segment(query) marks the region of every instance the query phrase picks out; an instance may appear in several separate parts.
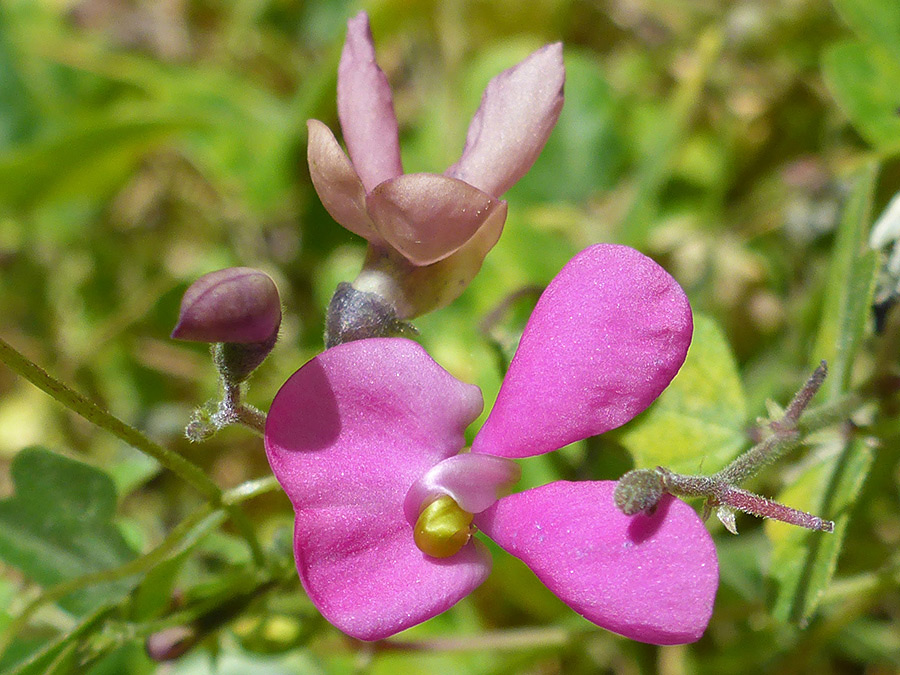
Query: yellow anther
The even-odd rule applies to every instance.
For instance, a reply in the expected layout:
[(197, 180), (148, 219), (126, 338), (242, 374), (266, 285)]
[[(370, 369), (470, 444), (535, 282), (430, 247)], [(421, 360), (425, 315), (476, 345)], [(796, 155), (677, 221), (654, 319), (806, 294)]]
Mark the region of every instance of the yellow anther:
[(442, 496), (428, 504), (419, 515), (414, 530), (414, 539), (418, 548), (427, 555), (438, 558), (447, 558), (457, 553), (468, 541), (471, 536), (473, 515), (461, 509), (450, 496)]

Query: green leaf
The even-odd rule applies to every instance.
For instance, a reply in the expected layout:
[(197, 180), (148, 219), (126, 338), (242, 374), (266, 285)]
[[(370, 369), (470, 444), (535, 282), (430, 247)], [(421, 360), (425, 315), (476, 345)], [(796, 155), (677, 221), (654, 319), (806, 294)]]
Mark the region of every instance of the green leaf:
[(895, 0), (831, 0), (841, 16), (865, 41), (880, 45), (884, 48), (892, 51), (895, 59), (900, 59), (900, 4)]
[(144, 621), (154, 618), (160, 614), (170, 602), (177, 578), (190, 552), (188, 547), (179, 554), (164, 561), (152, 568), (135, 590), (131, 599), (131, 616), (136, 621)]
[[(862, 439), (845, 440), (840, 438), (837, 449), (828, 458), (807, 468), (778, 496), (777, 501), (835, 521), (835, 531), (831, 534), (816, 533), (772, 521), (766, 523), (766, 532), (773, 544), (772, 575), (776, 585), (772, 613), (781, 620), (805, 624), (813, 615), (834, 572), (849, 519), (849, 512), (872, 464), (872, 452)], [(831, 369), (822, 392), (827, 399), (836, 399), (848, 390), (852, 368), (866, 324), (877, 270), (875, 254), (866, 247), (877, 168), (870, 165), (859, 177), (845, 209), (836, 237), (820, 328), (812, 361), (827, 360)]]
[(44, 202), (69, 199), (106, 193), (120, 186), (125, 181), (140, 159), (151, 149), (159, 145), (176, 130), (189, 126), (188, 118), (176, 119), (171, 117), (135, 116), (125, 113), (97, 116), (87, 122), (23, 146), (19, 146), (0, 159), (0, 201), (20, 209), (32, 208)]
[(869, 314), (877, 271), (877, 258), (875, 252), (869, 250), (866, 243), (871, 219), (871, 208), (878, 167), (871, 165), (859, 176), (846, 206), (838, 229), (830, 266), (821, 322), (810, 364), (814, 368), (822, 360), (828, 361), (829, 375), (822, 390), (827, 398), (834, 399), (848, 388), (851, 370)]
[(771, 520), (765, 522), (765, 532), (773, 544), (771, 574), (776, 586), (772, 609), (773, 614), (777, 619), (806, 625), (815, 612), (826, 588), (834, 573), (848, 525), (851, 510), (873, 461), (873, 452), (861, 438), (840, 445), (838, 454), (829, 461), (817, 464), (809, 468), (778, 496), (778, 502), (806, 510), (836, 522), (833, 534), (814, 532)]
[(693, 339), (685, 363), (670, 385), (648, 411), (623, 430), (619, 440), (632, 453), (637, 467), (664, 466), (676, 472), (714, 472), (724, 467), (737, 455), (746, 441), (745, 427), (747, 414), (745, 398), (734, 357), (722, 331), (711, 318), (695, 314)]
[[(22, 450), (13, 461), (11, 471), (15, 492), (13, 496), (0, 502), (0, 559), (17, 568), (37, 583), (46, 586), (89, 573), (115, 567), (135, 557), (134, 553), (112, 521), (116, 505), (116, 495), (112, 480), (100, 470), (39, 447)], [(71, 595), (62, 605), (74, 612), (83, 613), (123, 589), (122, 583), (92, 587)]]
[(878, 149), (890, 154), (900, 151), (900, 117), (897, 113), (900, 102), (900, 62), (894, 54), (876, 46), (867, 46), (854, 41), (835, 45), (825, 53), (823, 64), (824, 77), (828, 86), (838, 103), (865, 139)]

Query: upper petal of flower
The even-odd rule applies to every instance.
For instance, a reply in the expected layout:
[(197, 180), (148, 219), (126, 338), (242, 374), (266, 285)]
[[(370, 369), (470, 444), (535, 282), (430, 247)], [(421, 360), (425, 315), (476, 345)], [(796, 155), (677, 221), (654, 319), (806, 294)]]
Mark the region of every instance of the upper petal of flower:
[(568, 482), (561, 481), (503, 498), (475, 519), (476, 525), (508, 552), (523, 560), (554, 593), (585, 618), (607, 629), (635, 640), (657, 644), (680, 644), (698, 640), (706, 628), (712, 612), (718, 581), (718, 565), (713, 541), (694, 510), (680, 500), (665, 495), (653, 515), (624, 516), (613, 504), (614, 481)]
[[(499, 239), (507, 216), (507, 203), (503, 200), (471, 238), (459, 250), (438, 262), (425, 266), (416, 266), (393, 250), (370, 251), (363, 269), (353, 286), (361, 290), (384, 294), (385, 280), (389, 280), (390, 295), (399, 319), (413, 318), (447, 305), (462, 293), (480, 269), (487, 254)], [(396, 272), (402, 268), (402, 275)]]
[(436, 174), (421, 173), (404, 175), (380, 184), (367, 196), (367, 208), (378, 232), (387, 242), (415, 265), (422, 266), (442, 260), (461, 248), (484, 224), (500, 206), (500, 202), (468, 184), (459, 180)]
[(275, 397), (268, 416), (265, 439), (269, 463), (296, 510), (295, 553), (300, 578), (312, 601), (329, 621), (352, 636), (368, 640), (383, 638), (446, 610), (480, 584), (489, 572), (490, 558), (473, 540), (454, 557), (439, 561), (423, 554), (416, 546), (402, 506), (410, 487), (435, 464), (457, 453), (464, 445), (463, 430), (483, 409), (479, 388), (460, 382), (436, 364), (418, 344), (402, 339), (370, 339), (342, 344), (314, 358), (288, 380)]
[(354, 166), (368, 192), (378, 184), (403, 173), (399, 145), (398, 126), (393, 106), (391, 89), (386, 77), (376, 62), (373, 41), (367, 13), (362, 12), (348, 21), (348, 30), (338, 69), (337, 94), (338, 113), (345, 142)]
[(350, 160), (341, 148), (330, 129), (319, 120), (308, 120), (308, 161), (311, 179), (324, 207), (335, 220), (349, 230), (375, 244), (383, 240), (376, 231), (366, 209), (366, 194), (365, 189)]
[(565, 77), (561, 43), (554, 43), (537, 50), (523, 61), (493, 78), (484, 92), (481, 104), (470, 125), (463, 153), (460, 160), (447, 170), (446, 174), (460, 179), (498, 198), (525, 174), (535, 162), (558, 119), (563, 103), (563, 88)]
[(524, 331), (520, 344), (508, 371), (491, 414), (471, 446), (473, 451), (510, 457), (525, 457), (551, 451), (567, 444), (618, 427), (640, 413), (664, 390), (684, 361), (692, 334), (692, 317), (688, 300), (678, 283), (654, 261), (628, 246), (595, 245), (579, 253), (565, 266), (543, 293)]

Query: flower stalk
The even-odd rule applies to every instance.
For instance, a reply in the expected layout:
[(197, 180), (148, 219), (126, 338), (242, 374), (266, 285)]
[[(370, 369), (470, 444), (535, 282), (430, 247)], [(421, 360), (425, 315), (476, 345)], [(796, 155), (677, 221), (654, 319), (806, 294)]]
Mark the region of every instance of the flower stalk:
[[(678, 474), (663, 467), (630, 471), (621, 478), (615, 494), (616, 505), (629, 516), (642, 512), (652, 513), (664, 492), (679, 497), (705, 497), (704, 520), (713, 511), (730, 532), (737, 534), (734, 516), (736, 510), (817, 531), (834, 532), (833, 522), (752, 493), (737, 486), (758, 473), (765, 466), (772, 463), (800, 442), (801, 436), (800, 418), (823, 383), (827, 374), (827, 365), (824, 360), (790, 402), (782, 416), (767, 425), (770, 435), (718, 472), (710, 476)], [(830, 420), (831, 416), (818, 412), (822, 420)]]
[[(204, 473), (202, 469), (179, 454), (153, 441), (139, 430), (127, 424), (67, 385), (49, 374), (0, 338), (0, 361), (5, 363), (14, 371), (74, 412), (93, 424), (108, 431), (131, 446), (154, 459), (191, 485), (215, 507), (223, 505), (223, 494), (219, 487)], [(265, 563), (265, 555), (258, 540), (254, 526), (238, 504), (224, 504), (229, 516), (247, 543), (256, 564), (262, 567)]]

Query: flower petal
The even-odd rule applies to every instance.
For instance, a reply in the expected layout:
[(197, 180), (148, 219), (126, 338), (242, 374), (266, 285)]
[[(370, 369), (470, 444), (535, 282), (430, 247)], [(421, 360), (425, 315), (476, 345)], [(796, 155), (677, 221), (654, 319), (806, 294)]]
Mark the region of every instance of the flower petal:
[(613, 504), (614, 481), (572, 483), (560, 481), (502, 499), (474, 520), (480, 528), (507, 552), (523, 560), (554, 593), (585, 618), (607, 629), (635, 640), (657, 644), (678, 644), (696, 641), (703, 633), (711, 617), (718, 581), (718, 566), (714, 544), (703, 523), (686, 503), (665, 495), (653, 515), (624, 516)]
[(404, 508), (408, 522), (415, 524), (425, 503), (436, 497), (446, 495), (451, 497), (461, 509), (473, 514), (483, 511), (493, 504), (500, 497), (508, 493), (521, 476), (521, 467), (511, 460), (491, 455), (464, 453), (445, 459), (433, 467), (411, 487), (405, 501)]
[(367, 13), (362, 12), (348, 21), (348, 30), (338, 69), (337, 92), (337, 107), (344, 139), (354, 166), (368, 192), (378, 184), (403, 173), (399, 145), (398, 126), (393, 106), (391, 89), (386, 77), (376, 62), (373, 41)]
[(531, 316), (490, 415), (472, 445), (473, 451), (510, 457), (525, 457), (555, 450), (567, 444), (618, 427), (640, 413), (664, 390), (684, 361), (693, 330), (689, 302), (677, 282), (654, 261), (628, 246), (595, 245), (576, 255), (547, 287)]
[(561, 43), (554, 43), (537, 50), (523, 61), (493, 78), (485, 90), (481, 104), (470, 125), (463, 153), (460, 160), (446, 171), (446, 175), (458, 178), (498, 198), (525, 174), (535, 162), (558, 119), (563, 103), (563, 88), (565, 77)]
[(415, 265), (423, 266), (442, 260), (461, 248), (480, 228), (500, 205), (497, 200), (462, 181), (435, 174), (420, 173), (404, 175), (379, 185), (367, 197), (367, 209), (380, 235), (391, 245)]
[(378, 243), (382, 241), (366, 211), (365, 189), (350, 160), (341, 148), (330, 129), (319, 120), (308, 120), (308, 161), (311, 179), (324, 207), (335, 220), (347, 229), (373, 243)]
[(359, 290), (385, 294), (386, 279), (389, 284), (390, 294), (399, 319), (410, 319), (442, 307), (456, 299), (466, 288), (480, 269), (487, 254), (500, 238), (507, 214), (507, 203), (503, 200), (472, 238), (457, 251), (446, 258), (428, 266), (415, 266), (394, 250), (375, 250), (371, 247), (362, 271), (354, 282), (354, 287)]
[(327, 620), (347, 634), (362, 640), (378, 640), (388, 637), (446, 611), (482, 583), (488, 577), (491, 567), (490, 554), (482, 544), (473, 538), (452, 558), (431, 558), (418, 549), (413, 539), (413, 529), (401, 515), (401, 523), (378, 512), (384, 506), (377, 501), (370, 506), (358, 505), (344, 510), (298, 511), (295, 526), (294, 549), (300, 579), (311, 600)]
[(459, 452), (464, 444), (463, 429), (481, 413), (482, 401), (479, 388), (458, 381), (434, 362), (418, 344), (402, 339), (372, 339), (341, 344), (312, 359), (286, 382), (274, 399), (267, 420), (265, 440), (269, 463), (296, 510), (295, 553), (300, 579), (313, 602), (330, 622), (349, 634), (365, 640), (380, 639), (443, 612), (474, 589), (489, 574), (489, 558), (471, 542), (458, 555), (441, 561), (428, 557), (417, 549), (402, 507), (409, 488), (436, 463)]

